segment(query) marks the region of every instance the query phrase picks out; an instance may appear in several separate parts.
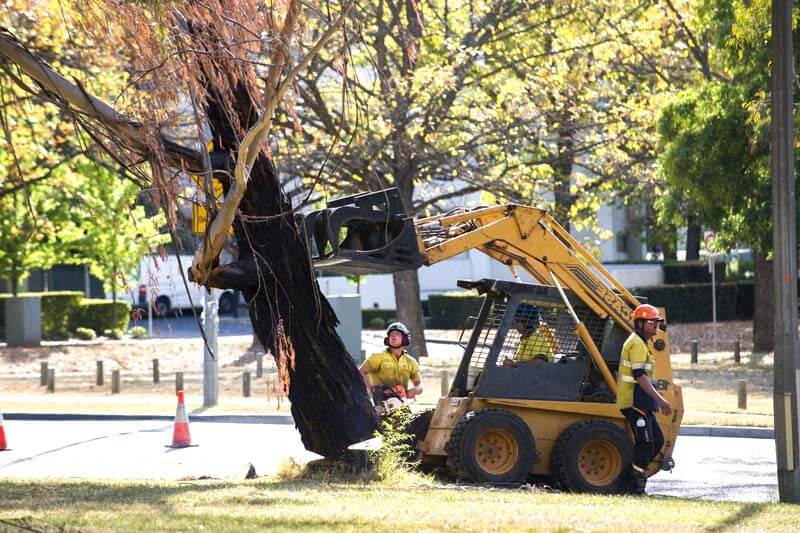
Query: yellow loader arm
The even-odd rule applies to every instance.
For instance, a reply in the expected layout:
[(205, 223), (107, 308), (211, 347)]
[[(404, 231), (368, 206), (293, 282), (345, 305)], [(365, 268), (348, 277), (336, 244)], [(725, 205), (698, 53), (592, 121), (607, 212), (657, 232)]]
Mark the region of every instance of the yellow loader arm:
[[(328, 203), (328, 207), (305, 216), (301, 224), (315, 267), (343, 274), (384, 273), (432, 265), (473, 249), (479, 250), (508, 267), (515, 276), (518, 269), (523, 269), (541, 284), (556, 285), (570, 311), (571, 306), (561, 287), (565, 287), (601, 319), (609, 318), (626, 331), (632, 331), (631, 313), (640, 302), (623, 286), (552, 217), (543, 209), (511, 203), (488, 207), (460, 208), (447, 213), (419, 219), (409, 218), (398, 189), (394, 188), (337, 199)], [(655, 379), (658, 386), (676, 408), (670, 418), (658, 415), (669, 444), (664, 450), (671, 453), (682, 417), (683, 407), (680, 387), (673, 385), (667, 331), (660, 331), (652, 340), (656, 361)], [(577, 332), (593, 359), (609, 390), (616, 395), (616, 380), (589, 333), (573, 312)]]

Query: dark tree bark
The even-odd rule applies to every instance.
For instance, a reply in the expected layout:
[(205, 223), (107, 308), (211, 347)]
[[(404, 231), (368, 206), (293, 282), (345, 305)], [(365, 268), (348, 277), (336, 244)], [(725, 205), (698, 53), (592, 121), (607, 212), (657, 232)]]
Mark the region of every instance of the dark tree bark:
[(668, 232), (665, 232), (664, 236), (660, 244), (663, 254), (664, 261), (673, 261), (677, 260), (677, 233), (676, 228), (670, 227)]
[(570, 213), (576, 197), (571, 192), (571, 179), (574, 162), (574, 154), (575, 132), (574, 127), (569, 124), (568, 114), (564, 112), (560, 117), (563, 125), (558, 131), (558, 152), (554, 166), (554, 201), (553, 215), (566, 231), (571, 231), (571, 220)]
[(696, 215), (689, 215), (687, 219), (686, 256), (685, 258), (687, 261), (692, 260), (699, 260), (700, 243), (702, 239), (702, 227), (697, 221)]
[(773, 286), (774, 282), (773, 261), (766, 259), (766, 254), (757, 251), (755, 258), (754, 303), (753, 330), (753, 352), (766, 352), (774, 350), (774, 290)]
[(412, 341), (408, 351), (416, 358), (428, 357), (424, 334), (424, 323), (420, 301), (420, 290), (417, 270), (407, 270), (393, 273), (395, 296), (397, 307), (397, 319), (405, 324), (412, 332)]
[[(247, 190), (234, 223), (234, 232), (240, 248), (240, 255), (237, 262), (222, 269), (213, 276), (212, 286), (242, 290), (248, 305), (251, 321), (258, 340), (275, 358), (288, 391), (292, 414), (307, 449), (326, 456), (335, 455), (351, 444), (371, 438), (377, 428), (377, 419), (356, 366), (335, 331), (338, 321), (332, 309), (320, 291), (312, 270), (305, 243), (297, 230), (292, 212), (280, 190), (276, 173), (271, 161), (262, 155), (254, 165)], [(226, 126), (222, 121), (213, 120), (212, 126), (217, 138), (228, 139), (228, 135), (217, 137)], [(223, 140), (222, 150), (228, 149)]]
[[(412, 342), (409, 348), (410, 353), (417, 359), (428, 356), (424, 328), (423, 312), (420, 297), (419, 273), (415, 270), (397, 272), (393, 274), (397, 319), (405, 324), (412, 331)], [(411, 212), (413, 208), (413, 168), (410, 157), (407, 157), (407, 150), (397, 150), (400, 154), (395, 163), (395, 183), (400, 191), (407, 209)]]
[[(336, 332), (337, 317), (321, 292), (314, 276), (306, 244), (297, 228), (290, 203), (282, 191), (273, 162), (262, 153), (253, 165), (246, 190), (234, 222), (234, 232), (239, 248), (238, 261), (215, 271), (211, 279), (211, 286), (241, 290), (247, 302), (254, 331), (259, 341), (275, 358), (290, 400), (292, 414), (306, 448), (325, 456), (335, 456), (349, 445), (372, 437), (378, 426), (377, 416), (369, 400), (359, 372)], [(212, 88), (210, 102), (206, 111), (213, 134), (215, 155), (227, 153), (229, 170), (235, 163), (232, 159), (238, 147), (238, 136), (224, 110), (233, 109), (244, 128), (250, 127), (258, 118), (257, 107), (245, 87), (233, 94), (220, 95)], [(226, 194), (231, 183), (223, 181), (223, 188)], [(216, 163), (225, 157), (213, 157)]]

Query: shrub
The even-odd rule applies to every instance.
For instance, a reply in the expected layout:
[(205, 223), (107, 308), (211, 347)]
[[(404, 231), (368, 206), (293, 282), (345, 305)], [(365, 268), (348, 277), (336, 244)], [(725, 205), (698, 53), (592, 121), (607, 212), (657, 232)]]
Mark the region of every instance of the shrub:
[[(712, 288), (711, 283), (696, 284), (666, 285), (651, 287), (637, 288), (630, 290), (634, 295), (648, 297), (648, 303), (665, 308), (668, 321), (673, 323), (684, 322), (703, 322), (712, 320)], [(716, 292), (717, 304), (717, 321), (753, 318), (753, 282), (727, 282), (717, 284)]]
[(122, 339), (124, 335), (124, 331), (120, 328), (116, 328), (112, 329), (105, 329), (102, 334), (106, 337), (118, 340)]
[(382, 319), (384, 325), (380, 326), (381, 328), (392, 321), (396, 315), (396, 310), (392, 309), (372, 308), (362, 310), (362, 328), (370, 328), (372, 319), (376, 317)]
[(376, 316), (369, 320), (368, 327), (372, 329), (382, 329), (386, 327), (386, 324), (383, 318)]
[(54, 331), (50, 331), (46, 333), (42, 332), (42, 338), (46, 340), (58, 341), (63, 340), (68, 340), (70, 337), (70, 335), (66, 328)]
[(148, 338), (148, 334), (147, 329), (141, 326), (137, 326), (130, 328), (128, 332), (130, 336), (136, 339), (141, 339)]
[(430, 324), (432, 328), (441, 329), (446, 329), (463, 328), (465, 324), (467, 317), (477, 315), (484, 298), (469, 292), (460, 291), (430, 295), (428, 302), (431, 318)]
[(75, 331), (76, 337), (81, 340), (95, 340), (97, 336), (95, 331), (90, 328), (78, 327)]
[[(667, 285), (676, 285), (698, 283), (711, 283), (711, 275), (708, 269), (708, 261), (692, 261), (666, 262), (662, 265), (664, 273), (664, 283)], [(725, 263), (719, 262), (715, 262), (715, 268), (716, 280), (718, 283), (724, 280), (726, 268)]]
[(43, 336), (53, 332), (60, 332), (64, 330), (71, 329), (70, 324), (80, 307), (80, 303), (84, 296), (82, 292), (74, 291), (55, 291), (41, 293), (41, 318), (42, 332)]
[[(109, 300), (97, 299), (83, 299), (70, 324), (70, 328), (74, 330), (79, 327), (90, 328), (96, 331), (103, 331), (107, 329), (124, 329), (128, 324), (131, 311), (131, 304), (125, 301), (120, 301), (114, 302)], [(113, 311), (116, 304), (116, 323), (113, 319)]]

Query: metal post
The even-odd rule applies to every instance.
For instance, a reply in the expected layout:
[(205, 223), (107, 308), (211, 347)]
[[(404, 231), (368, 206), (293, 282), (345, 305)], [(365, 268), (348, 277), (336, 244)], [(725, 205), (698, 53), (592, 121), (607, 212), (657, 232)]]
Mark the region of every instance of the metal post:
[(690, 342), (691, 348), (691, 364), (696, 364), (698, 363), (698, 359), (699, 343), (697, 340), (693, 340)]
[(251, 397), (251, 375), (249, 371), (243, 371), (243, 397)]
[(218, 344), (217, 340), (219, 323), (217, 302), (211, 292), (205, 290), (205, 302), (203, 316), (203, 324), (207, 342), (204, 346), (203, 373), (203, 387), (204, 407), (211, 407), (217, 405), (218, 401), (219, 391), (218, 360)]
[(734, 362), (738, 365), (741, 361), (741, 345), (740, 340), (736, 340), (734, 346)]
[(104, 383), (103, 361), (99, 359), (96, 363), (96, 385), (101, 387)]
[(175, 388), (176, 394), (180, 391), (184, 391), (184, 377), (183, 372), (176, 372), (175, 379)]
[(794, 467), (798, 464), (798, 391), (797, 373), (800, 343), (797, 332), (797, 261), (795, 175), (793, 100), (794, 66), (792, 35), (792, 0), (772, 0), (772, 58), (771, 131), (772, 139), (771, 156), (773, 217), (774, 281), (775, 334), (773, 401), (779, 496), (781, 502), (800, 502), (800, 471)]
[(159, 383), (160, 381), (159, 360), (156, 358), (152, 360), (153, 370), (153, 383)]
[(717, 317), (716, 294), (716, 279), (715, 272), (716, 272), (714, 256), (714, 252), (709, 252), (709, 266), (711, 271), (712, 287), (712, 315), (713, 347), (713, 351), (717, 353)]
[(41, 362), (40, 365), (40, 385), (45, 386), (43, 385), (47, 385), (48, 379), (48, 363), (46, 362)]
[(120, 370), (112, 370), (111, 391), (112, 394), (118, 394), (120, 391)]
[(84, 264), (83, 272), (84, 274), (84, 294), (85, 298), (90, 298), (90, 277), (89, 268), (88, 264)]
[[(149, 287), (147, 287), (146, 302), (147, 307), (148, 327), (148, 337), (153, 339), (153, 319), (152, 315), (153, 309), (152, 295), (149, 290)], [(152, 270), (151, 268), (153, 260), (153, 257), (147, 257), (147, 275), (145, 284), (149, 284), (152, 277)]]
[(47, 385), (47, 389), (48, 393), (54, 393), (55, 391), (55, 369), (51, 368), (48, 371)]
[(256, 361), (257, 362), (256, 369), (256, 377), (260, 378), (261, 377), (263, 376), (263, 355), (258, 355)]

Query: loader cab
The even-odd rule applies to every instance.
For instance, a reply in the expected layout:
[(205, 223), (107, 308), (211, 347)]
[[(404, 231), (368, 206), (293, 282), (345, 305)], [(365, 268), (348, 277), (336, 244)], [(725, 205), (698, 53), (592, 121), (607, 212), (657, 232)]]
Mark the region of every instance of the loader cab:
[[(516, 400), (579, 401), (611, 402), (615, 399), (607, 390), (589, 352), (576, 333), (574, 323), (556, 288), (542, 285), (487, 279), (477, 281), (459, 281), (459, 286), (476, 290), (486, 297), (470, 334), (463, 357), (449, 395)], [(572, 295), (571, 291), (564, 291), (612, 372), (618, 366), (620, 350), (628, 333), (609, 318), (602, 319)]]

